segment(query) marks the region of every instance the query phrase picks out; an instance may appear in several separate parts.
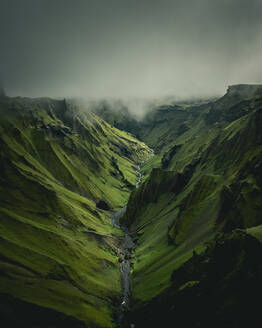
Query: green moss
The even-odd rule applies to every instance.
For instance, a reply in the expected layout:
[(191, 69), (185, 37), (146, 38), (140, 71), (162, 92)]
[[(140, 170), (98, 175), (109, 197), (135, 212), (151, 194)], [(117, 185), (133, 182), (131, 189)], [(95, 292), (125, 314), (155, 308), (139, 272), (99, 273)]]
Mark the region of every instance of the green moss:
[[(134, 306), (138, 308), (165, 290), (170, 287), (170, 277), (174, 269), (179, 267), (187, 260), (192, 257), (194, 251), (203, 252), (206, 244), (218, 231), (229, 232), (237, 228), (246, 229), (259, 238), (259, 229), (250, 228), (261, 224), (261, 188), (262, 184), (261, 171), (261, 132), (257, 131), (261, 120), (261, 110), (250, 99), (249, 106), (253, 110), (236, 112), (233, 116), (225, 111), (229, 109), (222, 106), (225, 100), (216, 102), (212, 105), (207, 104), (194, 109), (186, 109), (192, 116), (185, 119), (186, 129), (179, 133), (175, 124), (168, 126), (164, 113), (160, 125), (153, 121), (148, 137), (157, 150), (157, 155), (142, 168), (143, 172), (148, 176), (138, 190), (132, 192), (127, 208), (126, 214), (122, 219), (122, 223), (130, 226), (131, 231), (136, 231), (137, 246), (133, 256), (134, 265), (132, 279)], [(180, 145), (169, 159), (168, 172), (153, 168), (161, 165), (161, 157), (176, 145)], [(211, 123), (212, 106), (222, 112), (221, 117), (217, 116), (215, 121)], [(166, 134), (159, 131), (161, 125), (166, 127)], [(228, 104), (230, 108), (236, 104), (230, 100)], [(158, 142), (155, 135), (162, 135)], [(176, 116), (177, 112), (173, 111), (170, 115)]]
[[(1, 158), (0, 165), (1, 176), (0, 193), (0, 267), (3, 274), (0, 280), (0, 294), (10, 294), (17, 299), (61, 312), (83, 322), (86, 326), (103, 327), (114, 327), (113, 312), (121, 291), (121, 285), (118, 258), (119, 248), (119, 231), (112, 227), (110, 216), (112, 212), (105, 212), (96, 208), (96, 202), (101, 199), (107, 202), (112, 209), (120, 207), (126, 203), (130, 190), (130, 185), (136, 181), (135, 165), (148, 156), (149, 150), (147, 146), (130, 135), (114, 128), (93, 114), (69, 109), (64, 102), (47, 99), (33, 100), (22, 98), (17, 99), (7, 98), (5, 103), (0, 105), (2, 119), (0, 127)], [(112, 156), (117, 159), (118, 171), (111, 164)]]

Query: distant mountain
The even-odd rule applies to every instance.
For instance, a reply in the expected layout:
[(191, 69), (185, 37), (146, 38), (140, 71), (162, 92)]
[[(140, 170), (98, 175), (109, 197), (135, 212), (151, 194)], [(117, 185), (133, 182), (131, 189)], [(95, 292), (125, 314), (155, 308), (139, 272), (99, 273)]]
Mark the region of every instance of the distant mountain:
[(155, 149), (155, 153), (163, 148), (165, 144), (174, 139), (180, 133), (187, 129), (186, 121), (197, 114), (196, 108), (200, 108), (212, 100), (208, 99), (205, 100), (201, 99), (187, 100), (175, 102), (169, 98), (167, 104), (163, 100), (150, 104), (145, 112), (138, 117), (130, 111), (128, 107), (120, 102), (117, 102), (115, 108), (113, 103), (105, 101), (100, 102), (93, 106), (92, 111), (99, 116), (112, 125), (122, 130), (130, 132), (139, 139), (144, 141)]
[(235, 85), (232, 85), (228, 87), (227, 91), (226, 96), (229, 96), (236, 95), (243, 99), (249, 99), (255, 96), (257, 92), (261, 91), (262, 85), (262, 84), (239, 84)]
[(104, 100), (105, 101), (98, 102), (92, 106), (92, 111), (97, 115), (110, 124), (119, 129), (124, 131), (129, 132), (137, 136), (139, 135), (140, 123), (136, 116), (131, 113), (127, 106), (122, 103), (121, 101), (117, 101), (112, 103), (108, 101)]

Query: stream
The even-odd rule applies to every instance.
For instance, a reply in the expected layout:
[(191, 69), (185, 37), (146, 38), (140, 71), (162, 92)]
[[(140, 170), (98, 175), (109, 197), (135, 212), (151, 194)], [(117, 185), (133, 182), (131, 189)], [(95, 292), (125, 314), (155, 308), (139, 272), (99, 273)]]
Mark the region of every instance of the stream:
[[(119, 312), (117, 322), (117, 327), (119, 328), (123, 327), (123, 320), (126, 313), (129, 309), (130, 293), (130, 286), (131, 256), (132, 250), (135, 245), (129, 231), (127, 227), (120, 226), (119, 219), (126, 213), (126, 206), (121, 209), (112, 215), (112, 224), (114, 227), (122, 230), (124, 234), (123, 249), (123, 255), (122, 260), (120, 266), (120, 270), (123, 290), (121, 303), (119, 308)], [(154, 151), (151, 149), (151, 156), (147, 159), (138, 165), (136, 172), (138, 177), (136, 184), (137, 189), (141, 183), (143, 178), (143, 174), (141, 172), (141, 166), (147, 161), (154, 155)]]
[(141, 172), (141, 167), (142, 166), (138, 165), (138, 168), (136, 172), (138, 176), (138, 181), (136, 183), (136, 188), (138, 188), (142, 180), (143, 176)]
[(131, 237), (127, 228), (119, 225), (119, 221), (120, 217), (122, 217), (126, 211), (126, 206), (117, 212), (112, 215), (112, 224), (114, 227), (122, 230), (124, 234), (122, 254), (120, 258), (121, 262), (120, 264), (120, 268), (122, 287), (122, 297), (117, 319), (117, 327), (119, 328), (123, 327), (123, 320), (127, 311), (129, 310), (130, 286), (130, 279), (131, 261), (130, 263), (132, 249), (133, 249), (135, 245)]
[(126, 211), (126, 206), (117, 212), (112, 215), (112, 224), (114, 227), (122, 230), (124, 234), (123, 247), (123, 251), (122, 249), (123, 254), (120, 258), (121, 262), (120, 265), (120, 269), (122, 285), (122, 294), (121, 305), (120, 303), (117, 319), (117, 327), (119, 328), (123, 327), (123, 320), (126, 313), (129, 309), (130, 287), (130, 279), (131, 261), (130, 263), (132, 249), (135, 245), (131, 237), (127, 228), (119, 225), (119, 221), (120, 217), (122, 217)]

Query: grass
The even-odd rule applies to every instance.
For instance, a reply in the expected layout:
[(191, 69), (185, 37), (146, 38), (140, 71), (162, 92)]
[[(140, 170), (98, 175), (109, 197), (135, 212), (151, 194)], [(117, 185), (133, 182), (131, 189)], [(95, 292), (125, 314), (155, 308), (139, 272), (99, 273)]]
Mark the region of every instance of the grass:
[[(261, 155), (261, 135), (258, 131), (258, 125), (261, 119), (259, 109), (255, 107), (241, 116), (236, 115), (236, 119), (227, 120), (227, 114), (223, 114), (226, 119), (220, 119), (212, 124), (206, 119), (212, 109), (209, 104), (205, 104), (193, 118), (188, 118), (186, 122), (189, 128), (181, 134), (176, 133), (179, 127), (176, 123), (168, 125), (163, 114), (162, 121), (149, 129), (145, 139), (151, 145), (158, 149), (156, 156), (146, 163), (142, 169), (147, 178), (137, 191), (132, 193), (127, 208), (127, 213), (121, 221), (131, 225), (131, 230), (138, 230), (136, 238), (137, 245), (133, 255), (132, 287), (134, 308), (139, 307), (145, 304), (168, 288), (171, 282), (170, 278), (173, 272), (177, 269), (191, 257), (194, 251), (202, 253), (206, 247), (206, 243), (214, 237), (217, 232), (221, 231), (226, 232), (238, 228), (245, 229), (260, 240), (261, 209), (261, 175), (258, 171), (262, 168)], [(182, 145), (169, 161), (168, 170), (150, 172), (152, 168), (160, 167), (163, 154), (175, 145)], [(177, 173), (189, 178), (183, 188), (175, 184), (173, 190), (171, 186)], [(189, 107), (185, 113), (194, 113)], [(231, 110), (217, 104), (224, 110)], [(173, 111), (173, 121), (177, 115)], [(224, 189), (228, 190), (228, 195), (224, 194)], [(249, 107), (253, 106), (252, 99)]]
[[(0, 268), (4, 274), (0, 281), (0, 292), (9, 294), (19, 299), (58, 311), (71, 316), (92, 327), (114, 327), (113, 313), (119, 303), (121, 290), (118, 257), (120, 231), (112, 227), (110, 220), (112, 211), (125, 205), (131, 192), (126, 215), (121, 219), (135, 232), (136, 248), (132, 255), (133, 268), (131, 277), (133, 304), (138, 308), (169, 288), (175, 271), (191, 258), (194, 252), (203, 253), (209, 241), (219, 232), (224, 233), (244, 229), (261, 241), (261, 198), (262, 168), (261, 109), (252, 101), (241, 103), (224, 97), (212, 105), (208, 103), (191, 107), (162, 108), (154, 112), (144, 123), (139, 135), (155, 150), (156, 155), (143, 165), (144, 183), (136, 190), (135, 183), (137, 179), (136, 168), (150, 153), (149, 148), (130, 134), (116, 129), (94, 114), (71, 107), (64, 102), (47, 99), (6, 98), (0, 101), (1, 120), (0, 131), (1, 160), (0, 165)], [(167, 170), (160, 169), (163, 157), (172, 147), (180, 145), (168, 158)], [(99, 200), (105, 201), (111, 210), (105, 212), (95, 206)], [(196, 281), (191, 279), (182, 286), (184, 291)], [(236, 105), (241, 107), (238, 113), (235, 109)]]
[(212, 229), (203, 239), (203, 231), (200, 231), (200, 237), (196, 233), (188, 235), (185, 242), (178, 246), (174, 246), (170, 241), (168, 235), (168, 231), (170, 227), (176, 219), (178, 215), (178, 209), (174, 201), (173, 195), (162, 195), (156, 204), (150, 204), (145, 208), (141, 210), (143, 219), (140, 221), (138, 217), (139, 226), (151, 221), (153, 216), (153, 223), (146, 226), (139, 232), (137, 245), (133, 257), (134, 266), (132, 275), (133, 297), (138, 306), (142, 302), (146, 302), (170, 286), (170, 278), (173, 271), (191, 257), (194, 250), (199, 252), (203, 250), (203, 242), (212, 237)]
[[(10, 294), (17, 299), (61, 312), (82, 322), (87, 326), (98, 327), (114, 327), (113, 313), (121, 295), (121, 285), (118, 258), (119, 248), (119, 231), (112, 227), (110, 217), (112, 212), (99, 210), (95, 204), (102, 199), (113, 209), (119, 208), (126, 203), (131, 187), (136, 181), (136, 174), (134, 166), (148, 156), (149, 148), (129, 134), (114, 128), (92, 113), (85, 113), (77, 109), (69, 109), (64, 102), (47, 99), (7, 98), (0, 105), (1, 116), (0, 129), (1, 158), (0, 167), (0, 266), (2, 274), (0, 281), (0, 294)], [(117, 165), (112, 166), (112, 157)]]

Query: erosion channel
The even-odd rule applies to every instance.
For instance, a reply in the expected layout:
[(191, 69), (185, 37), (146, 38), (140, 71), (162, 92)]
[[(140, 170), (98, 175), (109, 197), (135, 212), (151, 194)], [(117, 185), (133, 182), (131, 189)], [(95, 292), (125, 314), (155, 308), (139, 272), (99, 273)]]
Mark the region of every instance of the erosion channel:
[[(123, 327), (124, 323), (123, 324), (125, 314), (129, 309), (130, 287), (130, 281), (131, 259), (131, 252), (135, 245), (133, 241), (132, 235), (128, 228), (124, 226), (120, 226), (119, 219), (125, 214), (126, 210), (126, 206), (121, 209), (112, 215), (112, 224), (114, 227), (122, 230), (124, 234), (123, 245), (123, 255), (120, 259), (121, 262), (120, 267), (121, 276), (122, 284), (122, 298), (117, 318), (117, 327), (119, 328)], [(145, 163), (151, 156), (147, 160), (138, 165), (137, 170), (138, 181), (136, 183), (136, 188), (138, 188), (142, 181), (143, 177), (141, 170), (141, 165)], [(154, 153), (152, 149), (152, 157)]]

